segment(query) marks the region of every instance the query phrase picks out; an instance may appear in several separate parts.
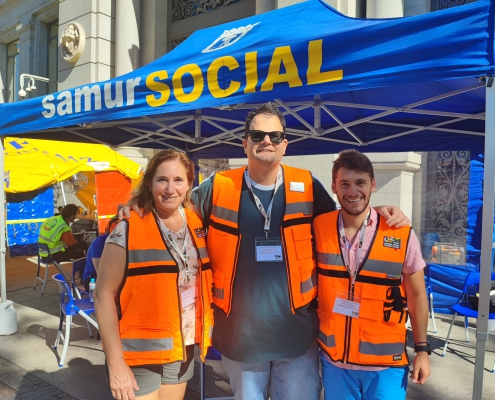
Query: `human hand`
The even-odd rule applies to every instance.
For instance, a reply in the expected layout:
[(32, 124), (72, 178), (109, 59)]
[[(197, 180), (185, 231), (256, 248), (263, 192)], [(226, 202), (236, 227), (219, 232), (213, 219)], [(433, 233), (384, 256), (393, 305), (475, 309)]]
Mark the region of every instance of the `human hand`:
[(109, 384), (112, 395), (114, 399), (121, 400), (135, 400), (135, 391), (139, 390), (135, 377), (128, 365), (122, 360), (118, 365), (114, 366), (108, 368), (109, 372)]
[(410, 374), (413, 383), (424, 384), (430, 375), (430, 369), (429, 356), (427, 352), (418, 352), (415, 357), (413, 363), (413, 369)]
[(128, 205), (125, 205), (125, 206), (119, 209), (118, 214), (119, 220), (122, 220), (124, 217), (129, 218), (130, 218), (131, 214), (131, 210), (135, 211), (142, 219), (143, 215), (141, 211), (137, 205), (133, 205), (132, 208)]
[(395, 206), (379, 206), (375, 207), (376, 212), (386, 219), (387, 226), (401, 228), (399, 227), (409, 226), (411, 222), (410, 220), (403, 212), (399, 207)]

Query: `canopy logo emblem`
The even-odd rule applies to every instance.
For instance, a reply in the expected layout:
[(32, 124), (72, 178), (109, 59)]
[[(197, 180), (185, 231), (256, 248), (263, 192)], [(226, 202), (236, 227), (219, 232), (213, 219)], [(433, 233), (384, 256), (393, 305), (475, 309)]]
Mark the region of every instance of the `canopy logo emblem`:
[(258, 22), (252, 25), (251, 24), (237, 28), (226, 30), (211, 44), (202, 51), (202, 53), (205, 53), (219, 50), (229, 46), (237, 42), (238, 41), (257, 25), (261, 22)]

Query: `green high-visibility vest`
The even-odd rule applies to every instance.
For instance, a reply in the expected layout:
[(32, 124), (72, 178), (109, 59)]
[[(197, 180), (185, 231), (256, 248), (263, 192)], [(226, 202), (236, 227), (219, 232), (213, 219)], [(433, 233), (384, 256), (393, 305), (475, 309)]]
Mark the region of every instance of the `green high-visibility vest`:
[[(50, 251), (50, 255), (62, 251), (64, 251), (67, 246), (61, 239), (62, 234), (71, 230), (61, 215), (48, 218), (40, 227), (40, 231), (38, 239), (39, 243), (45, 243), (48, 247)], [(48, 257), (48, 252), (40, 250), (39, 253), (41, 257)]]

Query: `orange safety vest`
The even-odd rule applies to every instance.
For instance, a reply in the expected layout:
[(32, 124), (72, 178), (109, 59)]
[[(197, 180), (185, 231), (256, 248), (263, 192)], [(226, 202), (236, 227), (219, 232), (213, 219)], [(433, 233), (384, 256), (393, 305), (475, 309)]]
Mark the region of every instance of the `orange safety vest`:
[[(313, 211), (313, 186), (312, 177), (309, 171), (283, 166), (285, 193), (285, 212), (283, 222), (280, 228), (280, 233), (282, 238), (284, 255), (286, 261), (289, 289), (290, 306), (293, 313), (296, 309), (309, 303), (317, 295), (316, 278), (316, 267), (313, 249), (311, 226)], [(238, 259), (239, 248), (242, 234), (239, 230), (239, 210), (245, 167), (232, 170), (215, 173), (212, 192), (212, 208), (208, 233), (207, 242), (213, 273), (213, 302), (228, 315), (231, 309), (232, 291)]]
[(409, 364), (406, 349), (407, 332), (405, 326), (407, 316), (405, 287), (402, 283), (402, 273), (411, 227), (392, 228), (381, 222), (378, 215), (377, 227), (369, 253), (365, 258), (358, 272), (354, 289), (354, 297), (360, 300), (359, 318), (353, 318), (332, 311), (339, 292), (351, 300), (350, 292), (351, 288), (350, 275), (344, 264), (339, 241), (338, 218), (339, 210), (317, 216), (313, 224), (317, 257), (318, 281), (319, 288), (318, 299), (318, 312), (320, 323), (318, 339), (322, 348), (332, 360), (351, 364), (386, 367), (401, 367)]
[[(167, 248), (154, 213), (148, 213), (142, 219), (133, 214), (127, 221), (127, 263), (122, 288), (118, 296), (119, 322), (120, 334), (125, 361), (130, 366), (150, 364), (162, 364), (186, 360), (185, 349), (182, 334), (182, 309), (177, 281), (180, 267)], [(202, 320), (196, 322), (196, 342), (200, 344), (202, 360), (211, 344), (211, 332), (213, 324), (213, 317), (211, 292), (212, 282), (211, 270), (204, 237), (199, 233), (203, 225), (200, 219), (193, 211), (185, 209), (189, 231), (199, 254), (200, 266), (200, 301), (196, 302), (196, 307), (201, 307)]]

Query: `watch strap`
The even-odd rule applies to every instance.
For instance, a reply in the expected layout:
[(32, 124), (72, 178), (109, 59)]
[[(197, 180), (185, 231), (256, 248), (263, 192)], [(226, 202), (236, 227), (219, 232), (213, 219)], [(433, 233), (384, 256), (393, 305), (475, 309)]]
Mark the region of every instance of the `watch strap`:
[(427, 352), (429, 356), (430, 354), (431, 356), (431, 348), (429, 344), (424, 344), (426, 345), (416, 345), (414, 346), (414, 350), (416, 353), (421, 352)]

